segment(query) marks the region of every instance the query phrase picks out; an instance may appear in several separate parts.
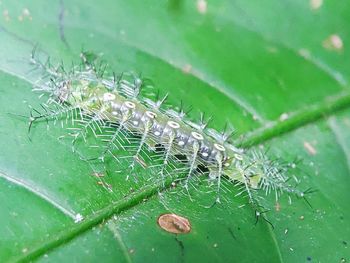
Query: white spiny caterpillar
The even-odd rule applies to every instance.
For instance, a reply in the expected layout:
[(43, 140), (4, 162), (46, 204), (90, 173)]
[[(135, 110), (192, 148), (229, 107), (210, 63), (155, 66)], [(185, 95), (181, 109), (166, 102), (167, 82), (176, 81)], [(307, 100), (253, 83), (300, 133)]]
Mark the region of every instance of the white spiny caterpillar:
[[(159, 176), (161, 180), (178, 173), (184, 173), (184, 184), (186, 188), (193, 175), (199, 166), (204, 167), (209, 171), (209, 178), (217, 184), (217, 198), (216, 202), (220, 202), (220, 191), (221, 179), (226, 178), (242, 190), (238, 193), (247, 193), (250, 201), (254, 206), (259, 197), (258, 190), (263, 189), (267, 194), (274, 190), (277, 199), (284, 192), (302, 197), (310, 190), (303, 192), (296, 189), (290, 182), (287, 173), (288, 168), (274, 160), (270, 160), (264, 153), (256, 151), (246, 151), (237, 148), (229, 141), (230, 133), (222, 132), (207, 128), (207, 124), (202, 117), (199, 124), (188, 120), (182, 107), (178, 110), (163, 107), (165, 98), (154, 101), (141, 95), (141, 90), (145, 84), (143, 80), (133, 74), (123, 74), (118, 77), (104, 77), (104, 69), (97, 69), (93, 54), (83, 51), (81, 55), (83, 62), (79, 67), (73, 66), (69, 72), (65, 71), (62, 66), (54, 67), (48, 62), (42, 63), (36, 59), (33, 51), (31, 63), (45, 73), (35, 86), (35, 90), (47, 93), (50, 97), (47, 103), (43, 104), (43, 112), (32, 110), (29, 129), (35, 121), (41, 119), (57, 119), (65, 116), (79, 125), (70, 130), (73, 137), (73, 146), (79, 138), (85, 139), (88, 130), (92, 130), (94, 136), (100, 138), (104, 143), (101, 154), (96, 158), (103, 163), (108, 156), (118, 162), (123, 157), (118, 155), (120, 150), (128, 152), (130, 158), (127, 173), (131, 175), (137, 164), (153, 173), (153, 168), (158, 168), (155, 176)], [(176, 165), (180, 162), (179, 156), (185, 157), (186, 161), (180, 168)], [(155, 153), (152, 156), (146, 152), (145, 148)], [(157, 145), (161, 145), (163, 151), (157, 151)], [(149, 166), (148, 162), (154, 163)]]

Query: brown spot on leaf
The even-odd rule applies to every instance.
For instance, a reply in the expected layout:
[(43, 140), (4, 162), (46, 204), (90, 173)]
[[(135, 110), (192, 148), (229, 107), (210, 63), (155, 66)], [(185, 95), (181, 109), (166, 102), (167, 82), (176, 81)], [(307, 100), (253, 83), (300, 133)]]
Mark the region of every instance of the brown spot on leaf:
[(190, 73), (191, 69), (192, 69), (192, 65), (188, 64), (184, 65), (184, 67), (182, 69), (183, 73), (187, 73), (186, 74)]
[(207, 4), (206, 0), (197, 0), (197, 9), (199, 13), (204, 14), (207, 12)]
[(112, 191), (112, 185), (102, 181), (97, 181), (97, 184), (102, 186), (107, 190)]
[(333, 51), (342, 51), (343, 49), (343, 41), (340, 36), (336, 34), (332, 34), (323, 41), (323, 47), (328, 50)]
[(279, 202), (276, 202), (275, 205), (275, 209), (278, 213), (281, 209), (281, 206)]
[(174, 214), (164, 214), (158, 217), (158, 225), (163, 229), (168, 232), (178, 234), (185, 234), (190, 232), (191, 230), (191, 225), (188, 219), (184, 217)]
[(310, 7), (312, 10), (316, 10), (320, 8), (322, 6), (323, 2), (323, 0), (310, 0)]
[(93, 171), (92, 176), (99, 177), (103, 177), (106, 175), (102, 172), (94, 172)]

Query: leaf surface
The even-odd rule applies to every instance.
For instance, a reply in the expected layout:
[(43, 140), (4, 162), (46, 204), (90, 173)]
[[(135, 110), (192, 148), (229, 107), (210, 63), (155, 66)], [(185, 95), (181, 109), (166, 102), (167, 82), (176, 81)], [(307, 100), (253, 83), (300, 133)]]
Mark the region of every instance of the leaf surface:
[[(339, 262), (350, 259), (349, 191), (350, 179), (350, 100), (348, 80), (350, 65), (348, 46), (350, 39), (348, 26), (350, 5), (345, 2), (325, 2), (318, 8), (304, 0), (286, 1), (269, 0), (262, 3), (255, 1), (217, 1), (213, 2), (172, 0), (166, 1), (50, 1), (3, 1), (1, 7), (3, 16), (0, 25), (0, 140), (2, 145), (0, 159), (0, 226), (0, 259), (5, 262), (33, 260), (55, 262), (69, 261), (152, 262), (298, 262), (312, 261)], [(35, 125), (28, 140), (27, 120), (12, 114), (29, 115), (28, 105), (35, 107), (41, 102), (31, 88), (38, 76), (29, 71), (28, 62), (32, 49), (36, 44), (56, 62), (62, 60), (67, 66), (78, 61), (81, 49), (92, 50), (101, 56), (118, 72), (133, 70), (151, 78), (163, 94), (169, 93), (170, 102), (177, 106), (181, 100), (194, 108), (191, 117), (202, 111), (214, 116), (213, 127), (220, 129), (228, 122), (234, 124), (237, 131), (237, 144), (254, 147), (261, 143), (270, 148), (273, 155), (288, 159), (296, 157), (303, 159), (303, 164), (295, 170), (295, 175), (301, 182), (300, 187), (317, 189), (309, 198), (312, 209), (303, 200), (294, 200), (291, 206), (284, 197), (266, 216), (274, 225), (274, 229), (262, 219), (255, 225), (254, 211), (248, 206), (239, 208), (244, 199), (234, 196), (236, 190), (229, 184), (223, 197), (232, 201), (207, 209), (202, 206), (214, 201), (215, 195), (205, 193), (205, 188), (192, 192), (193, 202), (176, 187), (159, 195), (155, 185), (125, 181), (125, 176), (112, 173), (103, 179), (112, 186), (112, 193), (101, 186), (88, 165), (72, 152), (70, 144), (58, 139), (63, 130), (57, 125), (47, 130), (45, 122)], [(188, 235), (174, 235), (166, 232), (157, 225), (159, 215), (171, 212), (184, 216), (190, 220), (192, 229)], [(85, 218), (81, 223), (74, 222), (80, 214)]]

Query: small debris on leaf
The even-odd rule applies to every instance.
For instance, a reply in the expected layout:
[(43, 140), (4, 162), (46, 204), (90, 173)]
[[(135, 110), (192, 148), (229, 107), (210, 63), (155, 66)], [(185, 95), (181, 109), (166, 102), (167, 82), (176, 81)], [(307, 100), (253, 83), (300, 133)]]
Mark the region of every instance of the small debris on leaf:
[(191, 225), (188, 219), (184, 217), (174, 214), (164, 214), (158, 217), (158, 225), (163, 229), (168, 232), (178, 234), (185, 234), (190, 232), (191, 230)]

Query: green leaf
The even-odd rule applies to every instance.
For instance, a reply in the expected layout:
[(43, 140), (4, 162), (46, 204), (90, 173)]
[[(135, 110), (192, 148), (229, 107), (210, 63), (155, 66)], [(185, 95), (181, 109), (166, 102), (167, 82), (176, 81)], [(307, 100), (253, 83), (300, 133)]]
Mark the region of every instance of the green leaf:
[[(95, 1), (17, 1), (3, 0), (0, 6), (2, 13), (0, 24), (0, 137), (1, 144), (0, 165), (0, 261), (7, 262), (36, 260), (54, 262), (70, 261), (153, 262), (301, 262), (309, 261), (344, 262), (350, 259), (349, 244), (350, 192), (350, 94), (349, 89), (350, 59), (348, 49), (350, 38), (348, 26), (350, 5), (345, 2), (317, 1), (288, 1), (268, 0), (263, 3), (256, 1), (186, 1), (180, 0), (158, 1), (113, 1), (109, 0)], [(255, 224), (254, 210), (248, 206), (239, 208), (245, 198), (234, 197), (235, 189), (233, 185), (225, 185), (224, 197), (231, 201), (209, 208), (202, 207), (211, 203), (215, 197), (204, 192), (205, 188), (191, 192), (192, 200), (178, 187), (157, 195), (159, 185), (126, 181), (124, 175), (110, 173), (102, 179), (113, 188), (107, 191), (92, 174), (91, 168), (71, 151), (70, 143), (60, 139), (62, 127), (51, 125), (48, 131), (44, 122), (33, 126), (29, 140), (27, 119), (20, 116), (29, 114), (28, 104), (36, 108), (40, 102), (38, 95), (30, 89), (39, 76), (30, 70), (28, 63), (32, 49), (36, 45), (56, 62), (62, 61), (67, 65), (78, 60), (82, 49), (92, 51), (105, 60), (118, 72), (133, 70), (152, 79), (163, 94), (169, 92), (170, 102), (175, 105), (181, 100), (193, 107), (192, 117), (203, 111), (214, 116), (213, 128), (221, 129), (227, 121), (234, 124), (238, 133), (237, 143), (247, 148), (263, 144), (271, 149), (271, 154), (287, 159), (300, 158), (304, 161), (294, 170), (302, 189), (313, 188), (316, 192), (307, 197), (312, 207), (302, 200), (294, 200), (290, 206), (285, 197), (265, 216), (274, 226), (261, 219)], [(157, 226), (157, 219), (161, 214), (172, 212), (188, 218), (191, 224), (191, 232), (183, 235), (170, 234)], [(80, 216), (85, 218), (76, 224)], [(145, 170), (140, 176), (147, 175)]]

